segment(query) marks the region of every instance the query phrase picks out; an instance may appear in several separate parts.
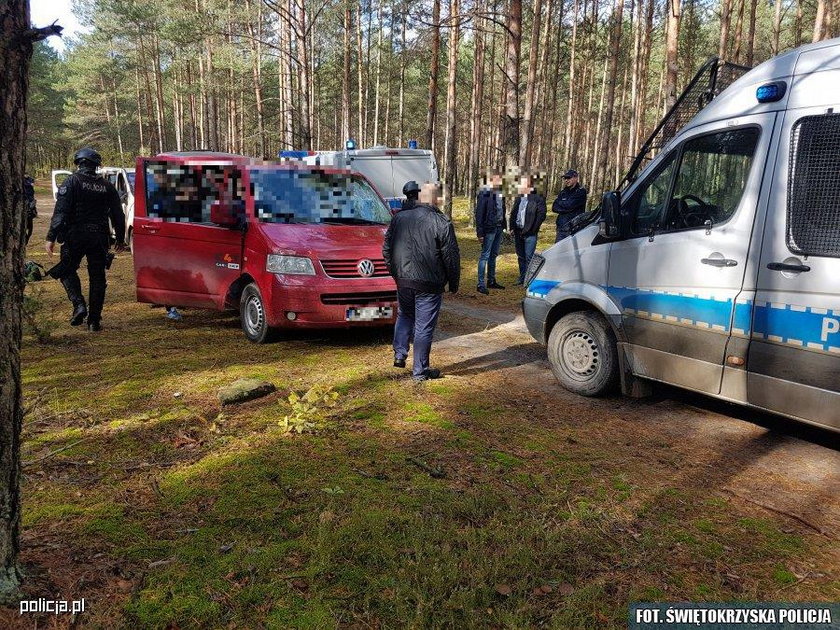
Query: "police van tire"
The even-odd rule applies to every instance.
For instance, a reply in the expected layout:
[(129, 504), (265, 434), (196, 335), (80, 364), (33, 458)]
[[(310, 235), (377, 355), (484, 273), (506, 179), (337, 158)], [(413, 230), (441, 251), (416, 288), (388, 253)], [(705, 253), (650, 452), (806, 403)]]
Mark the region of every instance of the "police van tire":
[(276, 330), (268, 325), (265, 305), (256, 283), (251, 283), (243, 290), (240, 301), (240, 316), (242, 329), (245, 335), (250, 341), (260, 344), (269, 342), (276, 336)]
[(615, 336), (606, 321), (597, 313), (582, 311), (568, 314), (560, 319), (551, 330), (548, 342), (548, 356), (552, 371), (566, 390), (585, 396), (597, 396), (607, 393), (615, 387), (618, 375), (618, 356)]

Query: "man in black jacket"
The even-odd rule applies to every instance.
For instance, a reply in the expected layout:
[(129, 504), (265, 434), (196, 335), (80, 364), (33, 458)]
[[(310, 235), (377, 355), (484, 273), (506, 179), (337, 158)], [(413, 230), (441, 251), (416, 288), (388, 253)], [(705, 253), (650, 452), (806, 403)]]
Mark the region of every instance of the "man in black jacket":
[(516, 284), (523, 285), (525, 276), (529, 262), (535, 251), (539, 230), (546, 217), (546, 203), (544, 197), (534, 189), (530, 175), (524, 174), (520, 179), (518, 194), (513, 204), (510, 215), (510, 228), (513, 233), (519, 266), (519, 278)]
[[(96, 169), (101, 163), (101, 156), (91, 148), (83, 148), (74, 155), (74, 162), (79, 169), (67, 178), (58, 189), (56, 203), (45, 245), (47, 253), (52, 257), (55, 241), (62, 243), (59, 263), (48, 271), (49, 275), (61, 281), (73, 306), (70, 325), (80, 325), (87, 318), (88, 330), (99, 331), (106, 290), (106, 270), (110, 236), (109, 221), (113, 225), (118, 249), (124, 248), (125, 219), (119, 195), (115, 187), (96, 173)], [(87, 259), (89, 282), (89, 304), (85, 303), (77, 270), (83, 258)]]
[(387, 230), (383, 247), (383, 257), (398, 287), (398, 314), (394, 335), (394, 367), (405, 367), (412, 334), (414, 342), (414, 357), (412, 375), (418, 382), (441, 377), (440, 370), (430, 368), (429, 358), (433, 336), (442, 302), (442, 295), (447, 284), (451, 293), (457, 293), (460, 277), (460, 255), (453, 225), (437, 208), (439, 201), (439, 187), (435, 184), (427, 183), (422, 186), (418, 203), (394, 216)]
[(569, 227), (572, 220), (584, 212), (587, 198), (587, 190), (579, 184), (579, 175), (576, 170), (570, 169), (563, 174), (564, 186), (553, 203), (552, 210), (558, 214), (556, 221), (556, 243), (571, 234)]
[[(477, 196), (475, 208), (475, 222), (477, 235), (482, 247), (478, 262), (478, 282), (477, 291), (483, 294), (489, 294), (488, 288), (505, 289), (496, 279), (496, 262), (505, 229), (506, 204), (502, 189), (502, 179), (501, 174), (492, 171), (487, 177), (485, 184), (479, 192)], [(485, 272), (489, 278), (489, 282), (485, 285)]]

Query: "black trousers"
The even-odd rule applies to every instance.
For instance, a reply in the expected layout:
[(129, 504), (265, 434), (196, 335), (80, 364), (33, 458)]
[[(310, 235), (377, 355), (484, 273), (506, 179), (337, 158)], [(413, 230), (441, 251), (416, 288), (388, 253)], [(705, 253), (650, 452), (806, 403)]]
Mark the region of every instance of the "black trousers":
[(100, 322), (105, 298), (106, 286), (106, 260), (109, 244), (108, 235), (100, 232), (71, 232), (61, 247), (60, 255), (61, 259), (60, 264), (61, 270), (59, 278), (64, 286), (68, 297), (74, 306), (85, 304), (78, 272), (82, 259), (86, 257), (89, 280), (88, 322)]

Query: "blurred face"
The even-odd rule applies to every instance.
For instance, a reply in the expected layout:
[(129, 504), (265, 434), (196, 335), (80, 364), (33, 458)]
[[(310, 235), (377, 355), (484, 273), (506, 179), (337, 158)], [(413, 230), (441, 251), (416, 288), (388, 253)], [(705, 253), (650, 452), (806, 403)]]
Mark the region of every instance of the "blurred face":
[(502, 185), (502, 178), (500, 174), (495, 174), (490, 177), (489, 181), (490, 185), (493, 189), (501, 189)]
[(531, 181), (529, 177), (522, 177), (519, 182), (518, 188), (518, 192), (523, 195), (530, 193), (531, 189)]
[(421, 187), (419, 198), (421, 203), (435, 206), (439, 205), (440, 190), (436, 183), (426, 182)]
[(566, 187), (572, 187), (576, 185), (577, 184), (579, 180), (579, 176), (576, 175), (568, 178), (564, 177), (564, 182)]

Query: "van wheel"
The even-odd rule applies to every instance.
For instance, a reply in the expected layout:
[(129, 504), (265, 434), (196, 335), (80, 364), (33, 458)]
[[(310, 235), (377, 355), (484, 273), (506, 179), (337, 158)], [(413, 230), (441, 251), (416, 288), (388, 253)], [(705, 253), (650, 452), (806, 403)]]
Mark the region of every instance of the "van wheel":
[(274, 337), (275, 330), (268, 325), (265, 306), (256, 284), (251, 283), (243, 290), (240, 301), (240, 309), (241, 325), (246, 338), (255, 343), (266, 343)]
[(548, 357), (554, 375), (567, 390), (585, 396), (597, 396), (608, 392), (615, 386), (618, 372), (618, 362), (616, 342), (614, 334), (602, 317), (595, 313), (582, 311), (571, 313), (561, 318), (552, 329), (548, 342)]

